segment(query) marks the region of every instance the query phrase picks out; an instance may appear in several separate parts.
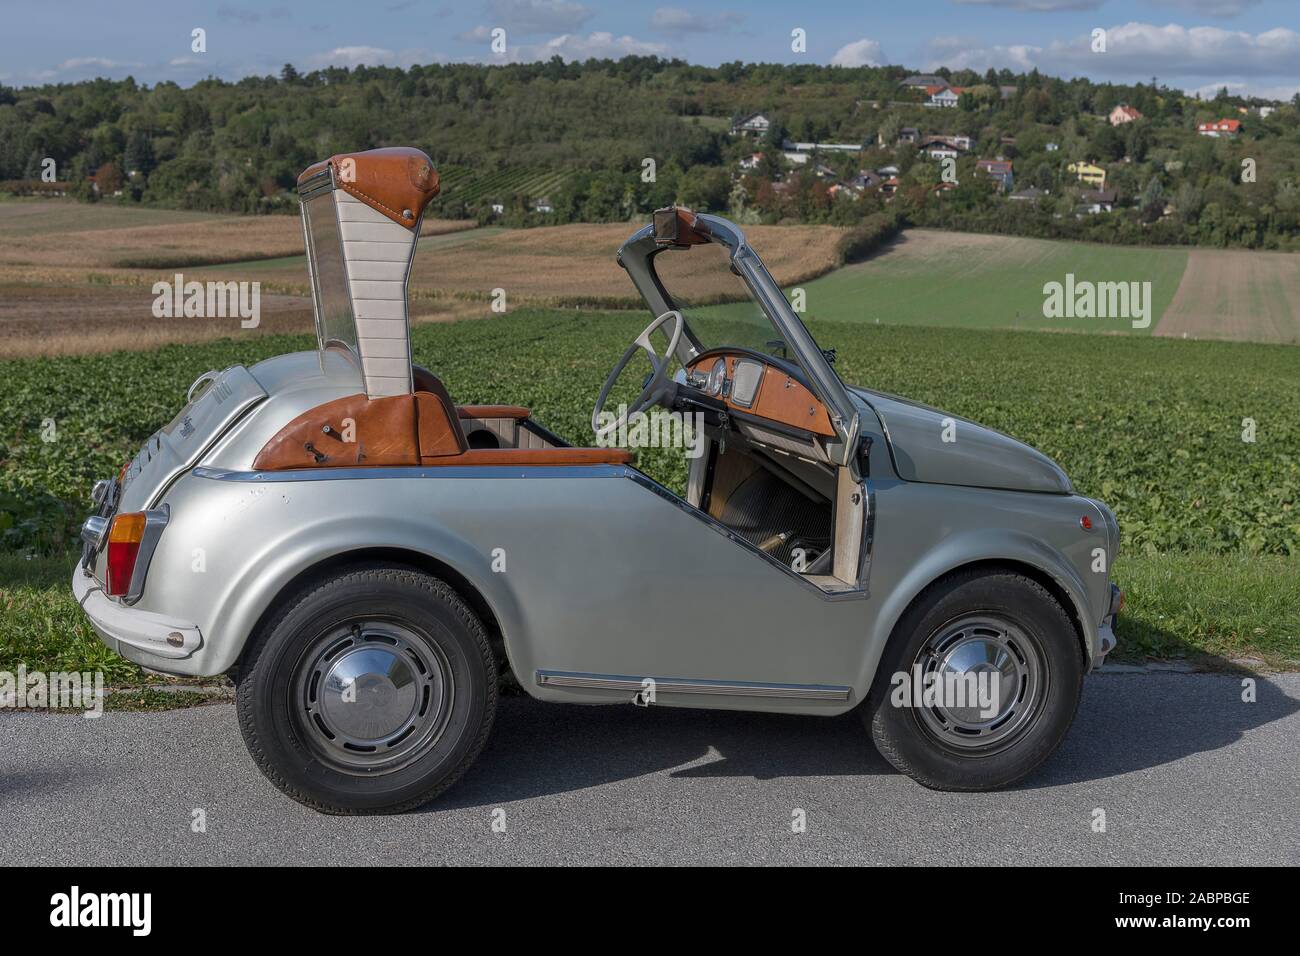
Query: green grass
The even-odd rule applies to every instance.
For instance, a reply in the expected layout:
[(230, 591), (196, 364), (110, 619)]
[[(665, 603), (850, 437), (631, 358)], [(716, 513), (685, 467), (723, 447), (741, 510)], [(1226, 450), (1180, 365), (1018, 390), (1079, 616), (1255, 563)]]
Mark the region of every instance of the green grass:
[(70, 554), (29, 561), (18, 555), (0, 555), (0, 670), (14, 671), (24, 662), (29, 671), (103, 671), (106, 685), (112, 686), (141, 680), (144, 675), (140, 668), (115, 654), (100, 642), (71, 594), (70, 583), (76, 556)]
[(1216, 668), (1232, 661), (1279, 670), (1300, 670), (1300, 557), (1238, 554), (1218, 555), (1194, 553), (1121, 556), (1114, 568), (1114, 579), (1125, 590), (1126, 602), (1117, 630), (1116, 660), (1179, 659)]
[[(934, 233), (913, 230), (901, 242), (862, 263), (850, 265), (802, 285), (806, 295), (806, 319), (812, 327), (824, 322), (899, 324), (938, 327), (1050, 329), (1149, 335), (1172, 300), (1186, 268), (1187, 250), (1112, 246), (1033, 239), (974, 236), (953, 233), (936, 240)], [(1077, 282), (1151, 281), (1150, 327), (1139, 330), (1123, 319), (1044, 318), (1044, 284), (1064, 281), (1069, 272)], [(727, 318), (746, 306), (711, 307), (710, 314)], [(910, 243), (928, 243), (925, 255), (910, 251)]]
[(534, 199), (551, 197), (573, 174), (565, 170), (553, 171), (514, 167), (486, 173), (464, 166), (449, 166), (440, 171), (443, 195), (469, 203), (480, 201), (496, 201), (508, 203), (512, 196), (521, 195)]
[[(1291, 347), (1130, 337), (1062, 335), (823, 322), (814, 327), (822, 345), (839, 349), (838, 369), (847, 381), (896, 392), (996, 427), (1040, 448), (1064, 466), (1080, 492), (1102, 498), (1115, 509), (1125, 538), (1116, 576), (1130, 596), (1120, 636), (1127, 656), (1256, 657), (1276, 667), (1300, 660), (1300, 366)], [(134, 668), (107, 653), (85, 626), (67, 591), (75, 526), (86, 512), (92, 479), (113, 473), (182, 403), (185, 388), (199, 372), (311, 346), (309, 337), (289, 336), (168, 347), (148, 352), (0, 363), (0, 537), (0, 667), (19, 661), (61, 669), (103, 668), (118, 683), (139, 678)], [(460, 402), (513, 402), (531, 407), (539, 420), (574, 441), (589, 441), (590, 405), (608, 368), (644, 322), (644, 315), (529, 310), (485, 321), (422, 325), (413, 328), (414, 360), (436, 370)], [(686, 470), (679, 456), (658, 450), (638, 453), (641, 467), (670, 486), (681, 488)], [(695, 323), (706, 343), (727, 341), (727, 322), (712, 319)], [(1256, 419), (1256, 442), (1240, 440), (1244, 416)], [(41, 441), (42, 421), (56, 421), (56, 441)]]

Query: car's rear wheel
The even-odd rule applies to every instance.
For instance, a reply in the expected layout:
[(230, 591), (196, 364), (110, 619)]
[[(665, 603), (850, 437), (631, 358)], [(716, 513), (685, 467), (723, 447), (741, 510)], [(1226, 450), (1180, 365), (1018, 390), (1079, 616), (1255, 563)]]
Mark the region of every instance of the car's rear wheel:
[(1071, 724), (1081, 695), (1085, 664), (1076, 631), (1060, 603), (1038, 583), (1015, 572), (977, 570), (955, 574), (931, 586), (901, 619), (881, 661), (864, 716), (877, 748), (892, 765), (929, 788), (962, 791), (988, 790), (1008, 786), (1032, 772), (1057, 748)]
[(278, 788), (296, 800), (324, 812), (343, 814), (403, 812), (428, 802), (450, 787), (468, 768), (483, 747), (494, 719), (497, 691), (494, 659), (483, 626), (465, 602), (444, 582), (406, 566), (371, 565), (349, 569), (312, 583), (282, 603), (256, 637), (239, 672), (237, 708), (244, 740), (258, 767)]

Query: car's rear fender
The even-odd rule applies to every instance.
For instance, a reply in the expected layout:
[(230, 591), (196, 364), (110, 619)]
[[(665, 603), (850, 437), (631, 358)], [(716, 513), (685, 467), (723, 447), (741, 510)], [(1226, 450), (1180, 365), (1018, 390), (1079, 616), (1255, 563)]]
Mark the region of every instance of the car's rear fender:
[(336, 495), (326, 502), (319, 493), (322, 483), (220, 481), (189, 474), (176, 483), (167, 496), (174, 517), (160, 542), (141, 607), (156, 611), (182, 614), (195, 621), (204, 636), (202, 647), (186, 659), (165, 662), (168, 672), (206, 676), (224, 673), (236, 663), (251, 635), (277, 602), (316, 571), (337, 565), (349, 554), (359, 561), (406, 553), (455, 570), (460, 587), (470, 589), (504, 635), (523, 626), (523, 616), (507, 575), (492, 573), (492, 557), (436, 522), (388, 512), (381, 481), (328, 482), (336, 492), (352, 483), (354, 493), (346, 496), (346, 508)]

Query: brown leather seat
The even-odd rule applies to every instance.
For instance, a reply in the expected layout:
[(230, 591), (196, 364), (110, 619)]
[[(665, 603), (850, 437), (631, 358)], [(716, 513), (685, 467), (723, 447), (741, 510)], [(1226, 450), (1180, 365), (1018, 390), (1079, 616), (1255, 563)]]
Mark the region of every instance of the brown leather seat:
[[(441, 380), (429, 370), (417, 365), (412, 365), (414, 391), (430, 393), (436, 397), (444, 412), (454, 441), (462, 453), (469, 448), (460, 420), (460, 416), (453, 400)], [(426, 453), (422, 447), (422, 456)], [(422, 419), (426, 417), (423, 413)], [(421, 445), (425, 444), (422, 440)]]
[[(529, 418), (529, 410), (518, 406), (456, 406), (441, 380), (427, 369), (413, 365), (413, 380), (419, 406), (420, 464), (425, 465), (562, 465), (629, 464), (632, 459), (630, 451), (614, 448), (526, 448), (481, 449), (469, 447), (460, 419), (483, 418)], [(434, 407), (419, 392), (431, 394), (446, 417), (445, 423), (434, 412)], [(455, 452), (449, 445), (455, 443)]]

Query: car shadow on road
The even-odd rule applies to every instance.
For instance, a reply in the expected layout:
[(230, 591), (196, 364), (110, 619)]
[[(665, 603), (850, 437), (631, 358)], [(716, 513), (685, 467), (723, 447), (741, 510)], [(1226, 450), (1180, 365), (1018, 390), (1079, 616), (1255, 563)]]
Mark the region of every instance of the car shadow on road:
[[(732, 777), (765, 780), (787, 777), (877, 776), (897, 773), (875, 750), (857, 712), (830, 718), (625, 706), (585, 707), (542, 703), (526, 697), (503, 698), (490, 743), (461, 784), (426, 811), (490, 805), (606, 785), (664, 771), (679, 779)], [(1095, 781), (1154, 767), (1234, 744), (1250, 731), (1296, 713), (1300, 704), (1263, 676), (1256, 679), (1256, 702), (1243, 702), (1241, 678), (1224, 674), (1098, 674), (1089, 678), (1075, 723), (1058, 752), (1017, 789), (1032, 789)]]

